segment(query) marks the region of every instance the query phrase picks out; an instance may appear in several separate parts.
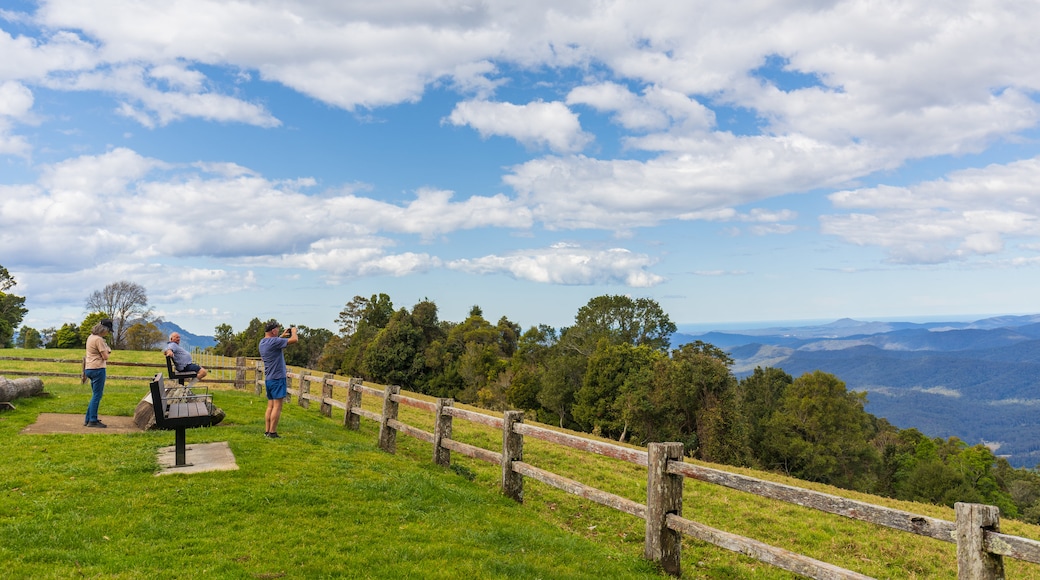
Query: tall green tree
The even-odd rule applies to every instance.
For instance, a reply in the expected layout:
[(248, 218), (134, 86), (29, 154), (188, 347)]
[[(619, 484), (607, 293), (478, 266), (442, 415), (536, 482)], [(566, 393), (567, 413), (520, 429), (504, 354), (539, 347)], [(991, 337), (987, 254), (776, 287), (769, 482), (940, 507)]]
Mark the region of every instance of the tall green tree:
[(238, 348), (235, 342), (235, 335), (232, 325), (223, 323), (216, 326), (214, 330), (214, 337), (216, 344), (214, 347), (215, 354), (229, 357), (236, 356)]
[(770, 367), (766, 368), (756, 367), (752, 374), (739, 381), (738, 391), (748, 427), (748, 443), (752, 454), (759, 465), (768, 465), (769, 461), (764, 455), (765, 432), (764, 425), (777, 408), (784, 393), (793, 381), (793, 377), (781, 369)]
[[(104, 312), (93, 312), (86, 316), (79, 326), (79, 334), (80, 342), (85, 345), (87, 340), (91, 334), (94, 326), (102, 320), (111, 316)], [(105, 341), (110, 341), (115, 340), (109, 336)]]
[(561, 342), (565, 348), (572, 349), (586, 356), (590, 356), (601, 340), (605, 339), (611, 344), (627, 343), (636, 346), (644, 345), (656, 350), (664, 352), (669, 348), (671, 335), (676, 331), (676, 326), (655, 300), (647, 298), (633, 299), (627, 296), (615, 295), (604, 295), (592, 299), (577, 312), (574, 326), (568, 329), (565, 340), (561, 338)]
[(13, 339), (14, 334), (28, 311), (24, 306), (26, 298), (6, 292), (16, 285), (16, 281), (6, 268), (0, 266), (0, 348), (10, 348), (14, 346)]
[(711, 344), (697, 341), (672, 350), (670, 359), (663, 361), (655, 375), (655, 397), (661, 416), (658, 436), (684, 443), (688, 454), (708, 461), (744, 465), (749, 459), (748, 436), (745, 417), (736, 390), (737, 383), (729, 367), (732, 361), (728, 354)]
[(297, 328), (298, 341), (293, 348), (285, 350), (286, 363), (289, 365), (312, 369), (318, 368), (320, 358), (327, 344), (334, 336), (332, 332), (324, 328), (311, 328), (300, 324)]
[(40, 348), (43, 344), (41, 333), (34, 328), (27, 326), (22, 326), (19, 331), (16, 345), (18, 348), (33, 349)]
[(548, 363), (558, 337), (555, 328), (543, 324), (529, 329), (520, 336), (510, 362), (512, 379), (506, 393), (507, 402), (515, 409), (538, 410), (542, 407), (538, 399), (548, 368)]
[(81, 339), (78, 325), (71, 323), (66, 323), (55, 332), (52, 343), (48, 343), (48, 348), (58, 348), (62, 349), (81, 348), (85, 347), (85, 342)]
[(815, 371), (796, 378), (781, 397), (779, 409), (765, 422), (766, 446), (774, 466), (795, 477), (830, 484), (849, 489), (869, 489), (873, 483), (873, 474), (876, 463), (876, 453), (870, 442), (873, 435), (871, 416), (864, 411), (866, 399), (865, 393), (848, 392), (843, 382), (831, 374)]
[(649, 394), (651, 371), (656, 356), (664, 356), (647, 345), (635, 346), (630, 343), (612, 344), (604, 338), (588, 360), (582, 386), (576, 393), (573, 411), (574, 417), (585, 429), (604, 436), (622, 440), (626, 437), (633, 422), (643, 422), (649, 409)]
[(154, 322), (136, 321), (128, 330), (126, 334), (126, 349), (141, 351), (154, 349), (164, 344), (164, 337), (163, 333)]
[(572, 410), (574, 405), (575, 395), (582, 385), (587, 367), (587, 358), (576, 351), (561, 349), (557, 345), (554, 349), (554, 356), (547, 358), (546, 365), (541, 387), (536, 397), (539, 402), (554, 418), (553, 422), (562, 428), (572, 426), (573, 422)]
[(422, 331), (417, 327), (408, 311), (402, 308), (391, 317), (384, 328), (379, 329), (371, 342), (364, 351), (363, 368), (365, 375), (375, 382), (398, 385), (405, 389), (414, 390), (416, 385), (421, 379), (426, 364), (423, 355), (425, 348)]

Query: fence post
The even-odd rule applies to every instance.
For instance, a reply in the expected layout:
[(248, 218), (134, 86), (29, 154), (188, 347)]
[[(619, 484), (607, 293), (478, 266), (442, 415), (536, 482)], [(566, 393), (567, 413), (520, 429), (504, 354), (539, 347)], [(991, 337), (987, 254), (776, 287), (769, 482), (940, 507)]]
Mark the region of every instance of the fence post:
[(512, 467), (513, 461), (523, 461), (523, 436), (513, 431), (513, 424), (523, 422), (523, 411), (508, 411), (504, 413), (503, 432), (502, 477), (502, 493), (520, 503), (523, 503), (523, 476), (513, 471)]
[(449, 398), (438, 398), (436, 402), (433, 449), (433, 460), (435, 464), (447, 467), (450, 466), (450, 450), (441, 446), (443, 439), (451, 439), (452, 435), (452, 426), (453, 416), (444, 413), (444, 407), (453, 407), (453, 400)]
[(263, 389), (265, 385), (264, 371), (262, 363), (258, 361), (255, 367), (254, 377), (255, 383), (254, 388), (256, 396), (263, 394)]
[(311, 383), (306, 373), (306, 369), (302, 369), (300, 375), (300, 386), (297, 404), (303, 408), (309, 409), (310, 403), (308, 396), (310, 392), (310, 387)]
[(360, 429), (360, 415), (353, 413), (352, 409), (361, 407), (361, 391), (356, 388), (362, 383), (362, 379), (354, 377), (349, 379), (348, 384), (348, 391), (346, 401), (346, 407), (344, 419), (344, 426), (352, 430), (356, 431)]
[(400, 392), (400, 387), (396, 385), (387, 385), (384, 390), (384, 395), (383, 410), (380, 427), (379, 440), (379, 447), (386, 452), (393, 454), (396, 450), (396, 438), (397, 430), (389, 426), (389, 420), (396, 420), (398, 415), (398, 402), (392, 399)]
[(246, 357), (236, 357), (235, 362), (235, 379), (234, 388), (237, 389), (245, 389), (246, 379)]
[(958, 580), (996, 580), (1004, 578), (1004, 568), (1002, 556), (986, 552), (984, 544), (984, 534), (986, 530), (999, 532), (999, 509), (995, 506), (957, 502), (955, 505), (958, 573)]
[(648, 443), (648, 473), (646, 527), (644, 551), (644, 557), (659, 564), (665, 572), (674, 576), (680, 576), (681, 534), (667, 527), (667, 514), (682, 515), (682, 497), (684, 476), (669, 474), (667, 470), (668, 461), (683, 461), (683, 444), (674, 443)]
[(322, 382), (322, 397), (320, 407), (320, 413), (327, 417), (331, 417), (332, 413), (332, 406), (330, 402), (333, 396), (333, 386), (329, 381), (332, 379), (333, 375), (329, 374), (324, 374)]

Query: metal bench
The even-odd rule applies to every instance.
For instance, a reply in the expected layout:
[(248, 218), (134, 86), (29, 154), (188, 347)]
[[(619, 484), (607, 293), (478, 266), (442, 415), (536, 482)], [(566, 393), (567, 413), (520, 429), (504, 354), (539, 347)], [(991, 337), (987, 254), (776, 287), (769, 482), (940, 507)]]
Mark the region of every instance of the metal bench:
[(175, 387), (175, 389), (188, 391), (187, 393), (173, 394), (165, 387), (162, 374), (157, 372), (150, 385), (152, 403), (155, 415), (156, 428), (175, 431), (175, 468), (191, 465), (186, 463), (186, 428), (211, 426), (214, 420), (212, 400), (210, 394), (196, 395), (185, 387)]
[(185, 379), (195, 379), (197, 374), (195, 371), (178, 371), (175, 367), (171, 356), (165, 356), (166, 360), (168, 372), (168, 378), (171, 380), (175, 380), (183, 386)]

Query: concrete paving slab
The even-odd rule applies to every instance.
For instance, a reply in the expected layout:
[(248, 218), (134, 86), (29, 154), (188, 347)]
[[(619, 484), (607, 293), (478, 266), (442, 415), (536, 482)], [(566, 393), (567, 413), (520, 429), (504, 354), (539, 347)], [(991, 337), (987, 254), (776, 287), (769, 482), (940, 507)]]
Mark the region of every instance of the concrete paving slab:
[(189, 444), (185, 451), (185, 460), (188, 465), (176, 467), (175, 446), (160, 448), (157, 455), (160, 470), (156, 475), (164, 475), (174, 473), (180, 473), (184, 474), (213, 471), (222, 471), (237, 470), (238, 468), (235, 458), (227, 442), (217, 442), (204, 444)]

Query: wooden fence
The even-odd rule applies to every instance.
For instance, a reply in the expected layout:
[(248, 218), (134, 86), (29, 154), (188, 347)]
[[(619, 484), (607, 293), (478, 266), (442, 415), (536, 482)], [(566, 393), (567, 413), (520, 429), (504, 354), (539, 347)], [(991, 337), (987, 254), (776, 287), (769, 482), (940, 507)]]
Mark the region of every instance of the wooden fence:
[[(318, 402), (321, 413), (332, 418), (332, 408), (343, 410), (343, 425), (357, 431), (362, 417), (379, 423), (378, 445), (384, 452), (395, 453), (398, 433), (432, 444), (432, 462), (445, 466), (450, 465), (452, 452), (501, 466), (501, 488), (504, 495), (522, 503), (525, 477), (645, 520), (644, 556), (660, 565), (669, 574), (680, 576), (681, 537), (686, 535), (806, 577), (825, 580), (864, 579), (868, 576), (746, 537), (719, 530), (682, 517), (683, 483), (688, 478), (956, 544), (959, 580), (995, 580), (1004, 578), (1004, 556), (1040, 564), (1040, 541), (1001, 533), (998, 507), (980, 504), (957, 503), (953, 522), (687, 463), (680, 443), (651, 443), (646, 451), (603, 442), (524, 423), (522, 412), (508, 411), (499, 417), (455, 407), (452, 399), (423, 400), (402, 395), (398, 386), (376, 389), (355, 378), (344, 382), (329, 375), (316, 376), (307, 372), (289, 372), (289, 393), (303, 408)], [(528, 437), (647, 467), (647, 499), (645, 504), (592, 487), (523, 462), (524, 438)], [(453, 419), (465, 420), (502, 431), (502, 452), (496, 452), (452, 439)], [(432, 433), (397, 420), (400, 404), (433, 414)], [(381, 414), (361, 408), (364, 395), (382, 400)], [(262, 370), (257, 369), (255, 392), (263, 392)], [(334, 388), (346, 389), (345, 401), (333, 397)]]
[[(256, 369), (256, 361), (241, 357), (236, 358), (214, 357), (205, 362), (213, 364), (201, 364), (211, 373), (201, 382), (217, 384), (229, 384), (239, 389), (246, 388), (250, 383), (248, 373)], [(22, 369), (0, 369), (0, 376), (42, 376), (72, 378), (78, 378), (83, 383), (87, 382), (83, 371), (85, 367), (85, 359), (58, 359), (27, 357), (0, 357), (0, 361), (18, 361), (25, 362), (79, 365), (79, 373), (27, 371)], [(167, 369), (164, 358), (160, 353), (156, 353), (162, 363), (143, 363), (108, 361), (106, 367), (132, 367), (156, 369), (165, 374)], [(107, 374), (107, 380), (150, 381), (154, 374), (144, 375), (123, 375)]]
[[(1004, 578), (1003, 557), (1040, 564), (1040, 541), (1000, 533), (999, 508), (990, 505), (959, 503), (955, 505), (956, 521), (952, 522), (684, 462), (682, 443), (651, 443), (646, 451), (595, 440), (524, 423), (522, 412), (508, 411), (500, 417), (455, 407), (452, 399), (423, 400), (402, 395), (397, 385), (376, 389), (355, 378), (345, 381), (304, 369), (289, 372), (289, 394), (304, 408), (316, 402), (322, 415), (333, 417), (333, 408), (343, 410), (343, 426), (358, 431), (362, 417), (379, 423), (378, 445), (384, 452), (395, 453), (398, 433), (432, 444), (432, 462), (449, 467), (452, 452), (501, 466), (501, 492), (522, 503), (525, 477), (645, 520), (644, 557), (658, 563), (668, 574), (680, 575), (681, 537), (685, 535), (810, 578), (831, 580), (864, 579), (868, 576), (749, 538), (716, 529), (681, 517), (684, 480), (692, 479), (956, 544), (959, 580), (994, 580)], [(529, 438), (623, 461), (647, 468), (647, 500), (641, 503), (574, 481), (523, 461), (524, 439)], [(234, 372), (234, 378), (215, 378), (206, 382), (229, 383), (240, 389), (247, 386), (247, 373), (251, 371), (256, 395), (263, 392), (263, 373), (255, 360), (241, 359), (214, 359), (206, 369)], [(501, 453), (452, 439), (454, 419), (465, 420), (501, 431)], [(400, 404), (432, 414), (434, 429), (432, 433), (397, 420)], [(82, 378), (81, 373), (49, 373), (0, 370), (0, 374)], [(0, 357), (4, 360), (82, 364), (81, 360)], [(362, 408), (362, 397), (366, 395), (381, 400), (381, 413)], [(108, 363), (112, 365), (165, 368), (165, 364)], [(109, 377), (113, 379), (148, 380), (147, 376)], [(346, 393), (343, 401), (333, 396), (337, 388)]]

